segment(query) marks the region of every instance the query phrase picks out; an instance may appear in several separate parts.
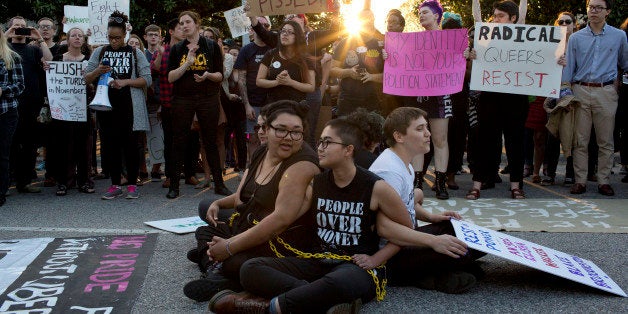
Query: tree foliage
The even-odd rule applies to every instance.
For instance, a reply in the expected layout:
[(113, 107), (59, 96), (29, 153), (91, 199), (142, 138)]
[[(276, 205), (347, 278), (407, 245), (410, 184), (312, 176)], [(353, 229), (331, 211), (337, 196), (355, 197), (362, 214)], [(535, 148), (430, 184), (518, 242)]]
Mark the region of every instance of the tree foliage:
[[(241, 0), (225, 0), (219, 1), (197, 0), (131, 0), (131, 18), (135, 33), (142, 33), (143, 28), (147, 25), (153, 23), (164, 27), (170, 19), (175, 18), (180, 11), (193, 9), (203, 17), (203, 24), (217, 27), (223, 30), (228, 29), (222, 13), (223, 12), (241, 5)], [(51, 17), (59, 22), (63, 18), (63, 5), (87, 5), (87, 0), (9, 0), (0, 2), (0, 21), (5, 21), (14, 15), (20, 15), (32, 21), (36, 21), (43, 16)], [(544, 25), (552, 23), (560, 11), (570, 11), (578, 16), (580, 22), (586, 21), (586, 9), (585, 1), (579, 0), (562, 0), (558, 1), (536, 0), (528, 0), (528, 12), (526, 20), (527, 24), (537, 24)], [(441, 0), (442, 4), (447, 11), (459, 13), (462, 17), (465, 26), (473, 25), (473, 19), (471, 13), (471, 0)], [(399, 8), (407, 19), (406, 31), (415, 31), (420, 29), (415, 9), (421, 0), (409, 0)], [(615, 5), (607, 21), (611, 25), (618, 27), (622, 22), (628, 9), (628, 0), (615, 0)], [(329, 28), (336, 14), (307, 14), (315, 28)], [(492, 13), (492, 4), (500, 0), (480, 0), (483, 19), (487, 20)], [(279, 19), (273, 18), (273, 22), (278, 23)], [(351, 1), (343, 0), (344, 4)]]

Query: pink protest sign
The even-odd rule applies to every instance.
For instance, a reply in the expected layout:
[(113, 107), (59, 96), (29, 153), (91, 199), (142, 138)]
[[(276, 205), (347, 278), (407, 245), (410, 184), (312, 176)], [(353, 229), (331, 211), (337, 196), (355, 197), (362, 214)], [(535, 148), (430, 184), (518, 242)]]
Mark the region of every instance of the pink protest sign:
[(466, 66), (466, 62), (463, 53), (468, 45), (467, 29), (448, 30), (427, 31), (410, 33), (403, 33), (387, 32), (385, 40), (385, 48), (388, 55), (384, 68), (383, 89), (384, 93), (402, 96), (441, 96), (456, 93), (462, 90)]

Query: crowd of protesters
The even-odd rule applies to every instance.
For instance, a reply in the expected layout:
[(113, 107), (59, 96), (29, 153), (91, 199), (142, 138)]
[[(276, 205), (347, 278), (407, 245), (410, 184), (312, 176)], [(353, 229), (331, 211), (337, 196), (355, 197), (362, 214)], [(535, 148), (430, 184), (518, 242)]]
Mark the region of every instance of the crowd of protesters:
[[(382, 80), (387, 54), (383, 34), (375, 28), (375, 14), (366, 8), (359, 13), (360, 34), (349, 34), (335, 25), (331, 30), (313, 30), (304, 14), (289, 14), (273, 31), (266, 17), (251, 17), (250, 43), (242, 47), (214, 27), (203, 26), (197, 12), (183, 11), (163, 29), (149, 24), (141, 35), (129, 34), (129, 17), (117, 11), (108, 18), (107, 45), (90, 47), (83, 29), (70, 28), (64, 40), (53, 41), (59, 25), (44, 16), (31, 28), (22, 16), (12, 17), (0, 35), (0, 206), (4, 204), (12, 181), (18, 193), (40, 193), (42, 189), (33, 184), (38, 147), (45, 147), (45, 186), (57, 186), (56, 195), (65, 196), (74, 186), (81, 193), (96, 193), (93, 179), (108, 178), (111, 182), (101, 199), (140, 197), (139, 185), (160, 180), (170, 199), (179, 197), (181, 180), (198, 188), (210, 188), (225, 198), (199, 204), (199, 216), (210, 225), (197, 231), (198, 247), (187, 254), (209, 276), (186, 284), (184, 293), (196, 301), (210, 301), (210, 308), (217, 312), (258, 309), (273, 313), (285, 311), (324, 311), (337, 304), (353, 309), (360, 303), (381, 296), (378, 268), (390, 257), (390, 283), (456, 293), (469, 289), (481, 274), (472, 260), (481, 256), (454, 238), (449, 218), (462, 218), (453, 212), (433, 216), (422, 209), (424, 183), (432, 158), (434, 162), (432, 189), (438, 199), (449, 199), (449, 190), (460, 189), (454, 177), (461, 172), (465, 150), (473, 181), (465, 199), (478, 200), (482, 189), (494, 188), (504, 174), (509, 173), (511, 199), (525, 199), (523, 177), (531, 176), (532, 184), (555, 185), (561, 147), (567, 162), (564, 179), (572, 194), (586, 193), (586, 181), (596, 181), (599, 194), (613, 196), (610, 178), (614, 151), (620, 151), (623, 172), (628, 165), (628, 105), (626, 101), (628, 61), (627, 21), (618, 29), (605, 23), (614, 3), (610, 0), (587, 0), (587, 22), (583, 24), (571, 12), (560, 12), (550, 24), (567, 28), (566, 54), (555, 62), (564, 66), (560, 99), (469, 90), (470, 69), (476, 54), (471, 43), (466, 51), (467, 73), (462, 93), (427, 97), (405, 97), (383, 94)], [(87, 106), (93, 98), (98, 80), (107, 72), (112, 76), (108, 85), (109, 111), (88, 109), (87, 122), (51, 120), (47, 106), (45, 73), (49, 61), (86, 62)], [(437, 0), (425, 0), (414, 11), (425, 31), (465, 27), (459, 15), (445, 11)], [(527, 0), (495, 2), (490, 22), (525, 24)], [(147, 167), (147, 136), (156, 126), (163, 130), (164, 162)], [(351, 226), (335, 226), (320, 219), (337, 201), (366, 207), (337, 216)], [(387, 32), (403, 32), (406, 20), (398, 9), (387, 13)], [(235, 194), (227, 188), (222, 177), (229, 165), (243, 177)], [(333, 116), (317, 139), (316, 126), (323, 108), (332, 107)], [(318, 260), (273, 259), (281, 253), (301, 257), (305, 249), (317, 251)], [(351, 229), (359, 230), (360, 241), (334, 242)], [(294, 244), (277, 249), (271, 242), (278, 235)], [(481, 22), (480, 0), (472, 0), (474, 21)], [(506, 148), (508, 166), (500, 171), (502, 148)], [(224, 223), (235, 206), (234, 225)], [(433, 224), (417, 228), (416, 219)], [(197, 180), (196, 172), (205, 172), (204, 181)], [(389, 241), (379, 247), (379, 234)], [(97, 142), (102, 163), (97, 166)], [(412, 272), (420, 264), (426, 272)], [(222, 269), (212, 269), (218, 261)], [(620, 181), (628, 183), (628, 174)]]

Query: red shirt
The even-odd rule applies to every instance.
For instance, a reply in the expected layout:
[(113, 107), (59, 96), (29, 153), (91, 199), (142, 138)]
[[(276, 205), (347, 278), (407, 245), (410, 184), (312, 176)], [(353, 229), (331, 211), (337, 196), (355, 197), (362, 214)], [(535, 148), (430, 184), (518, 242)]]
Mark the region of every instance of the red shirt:
[[(167, 108), (171, 108), (171, 103), (173, 87), (173, 83), (168, 82), (168, 61), (170, 53), (170, 47), (167, 43), (164, 47), (164, 51), (161, 55), (161, 62), (159, 71), (159, 75), (160, 103), (163, 107)], [(155, 53), (151, 62), (151, 69), (153, 65), (158, 55), (159, 54)]]

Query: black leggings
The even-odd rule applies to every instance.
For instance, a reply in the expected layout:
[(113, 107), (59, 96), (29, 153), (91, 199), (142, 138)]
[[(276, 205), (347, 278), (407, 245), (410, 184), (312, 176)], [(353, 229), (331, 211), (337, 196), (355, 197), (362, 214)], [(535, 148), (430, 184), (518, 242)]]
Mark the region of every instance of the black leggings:
[(306, 259), (293, 257), (279, 258), (260, 257), (248, 261), (241, 267), (240, 281), (245, 290), (265, 298), (271, 298), (278, 297), (280, 308), (283, 313), (320, 313), (324, 312), (334, 305), (341, 303), (348, 303), (360, 297), (364, 304), (375, 297), (376, 288), (373, 279), (369, 273), (353, 263), (344, 261), (337, 263), (333, 262), (329, 264), (317, 259)]

